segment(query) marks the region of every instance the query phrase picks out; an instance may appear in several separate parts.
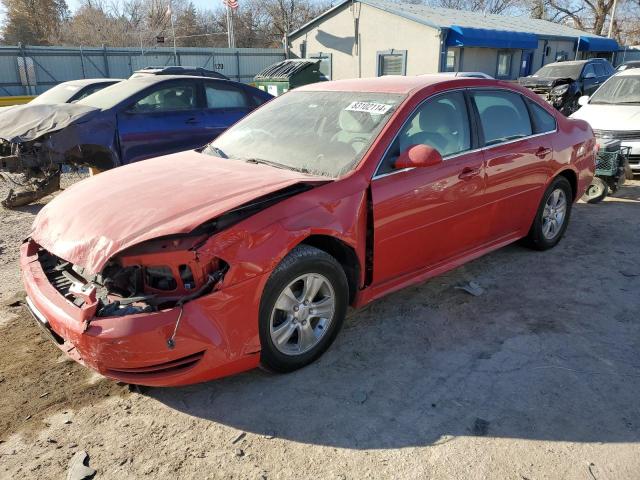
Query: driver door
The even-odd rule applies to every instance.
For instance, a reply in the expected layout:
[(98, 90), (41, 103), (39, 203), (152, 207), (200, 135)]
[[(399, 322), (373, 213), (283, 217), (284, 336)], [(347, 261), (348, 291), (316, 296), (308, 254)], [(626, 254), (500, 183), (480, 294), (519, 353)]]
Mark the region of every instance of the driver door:
[[(427, 100), (410, 116), (389, 148), (371, 184), (374, 216), (374, 261), (373, 284), (378, 284), (427, 269), (433, 269), (483, 244), (488, 238), (488, 213), (484, 206), (485, 176), (482, 152), (474, 149), (476, 144), (464, 95), (460, 90), (436, 95)], [(394, 169), (394, 163), (401, 152), (418, 143), (429, 145), (437, 149), (443, 157), (443, 163), (434, 166), (399, 170)]]
[(591, 96), (599, 86), (600, 84), (596, 75), (595, 69), (593, 64), (587, 64), (584, 68), (582, 73), (583, 83), (583, 90), (582, 94)]

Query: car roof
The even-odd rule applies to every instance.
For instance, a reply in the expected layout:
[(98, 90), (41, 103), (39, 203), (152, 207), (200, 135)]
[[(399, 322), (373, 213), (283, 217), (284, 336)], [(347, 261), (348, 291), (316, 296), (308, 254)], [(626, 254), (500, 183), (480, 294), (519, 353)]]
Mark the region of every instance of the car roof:
[(91, 79), (80, 79), (63, 82), (60, 85), (64, 84), (78, 86), (84, 86), (101, 83), (116, 83), (121, 81), (124, 79), (114, 78), (95, 78)]
[(622, 65), (640, 65), (640, 60), (630, 60), (632, 61), (627, 61), (621, 64)]
[(130, 82), (135, 82), (147, 84), (152, 84), (170, 81), (170, 80), (183, 79), (189, 79), (204, 80), (225, 82), (236, 83), (242, 83), (220, 78), (205, 77), (193, 75), (146, 75), (141, 77), (130, 78), (125, 81)]
[(423, 88), (440, 84), (447, 84), (454, 85), (463, 83), (466, 85), (487, 85), (487, 81), (491, 85), (497, 85), (514, 87), (512, 84), (496, 80), (467, 77), (453, 77), (436, 74), (427, 74), (415, 76), (398, 76), (394, 75), (368, 78), (342, 80), (314, 83), (296, 88), (297, 91), (329, 91), (352, 92), (387, 93), (408, 94)]

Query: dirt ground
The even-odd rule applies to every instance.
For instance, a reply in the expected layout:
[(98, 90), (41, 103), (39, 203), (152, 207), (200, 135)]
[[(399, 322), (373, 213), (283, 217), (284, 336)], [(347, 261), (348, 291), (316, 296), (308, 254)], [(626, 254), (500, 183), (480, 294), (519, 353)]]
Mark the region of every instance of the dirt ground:
[[(103, 378), (66, 359), (14, 303), (21, 288), (16, 260), (18, 247), (40, 206), (0, 212), (0, 479), (63, 479), (70, 459), (77, 450), (87, 450), (97, 478), (300, 479), (636, 479), (640, 478), (640, 253), (640, 181), (635, 181), (600, 205), (576, 204), (565, 238), (556, 249), (540, 254), (514, 244), (429, 282), (392, 295), (350, 315), (334, 346), (317, 363), (290, 375), (271, 375), (259, 370), (191, 387), (131, 389)], [(477, 298), (453, 287), (474, 279), (486, 290)]]

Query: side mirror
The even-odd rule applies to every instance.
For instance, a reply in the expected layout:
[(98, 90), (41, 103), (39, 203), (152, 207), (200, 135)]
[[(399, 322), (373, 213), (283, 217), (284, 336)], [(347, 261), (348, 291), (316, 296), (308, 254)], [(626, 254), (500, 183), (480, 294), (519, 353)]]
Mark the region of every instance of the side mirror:
[(401, 153), (395, 163), (395, 168), (397, 169), (426, 167), (433, 166), (442, 163), (443, 160), (441, 155), (437, 150), (430, 146), (421, 144), (413, 145)]
[(596, 78), (596, 77), (595, 73), (591, 72), (587, 72), (589, 73), (585, 74), (584, 79), (591, 79)]
[(586, 95), (584, 95), (580, 97), (579, 96), (578, 103), (581, 107), (582, 106), (586, 105), (588, 102), (590, 98), (590, 96)]

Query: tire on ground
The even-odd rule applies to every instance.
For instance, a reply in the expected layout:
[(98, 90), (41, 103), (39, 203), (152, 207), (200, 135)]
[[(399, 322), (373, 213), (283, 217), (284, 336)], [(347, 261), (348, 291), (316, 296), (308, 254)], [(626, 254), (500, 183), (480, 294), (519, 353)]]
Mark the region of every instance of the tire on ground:
[[(334, 257), (319, 249), (306, 245), (299, 245), (290, 252), (273, 271), (265, 287), (261, 300), (259, 314), (259, 330), (261, 345), (261, 365), (268, 370), (278, 372), (289, 372), (300, 368), (314, 361), (325, 352), (335, 339), (342, 326), (348, 305), (349, 293), (348, 283), (344, 270)], [(335, 297), (335, 305), (333, 317), (327, 330), (316, 345), (308, 351), (295, 355), (284, 354), (274, 345), (270, 331), (271, 317), (276, 302), (285, 288), (298, 277), (309, 273), (316, 273), (325, 277), (331, 284)]]
[[(563, 176), (557, 176), (551, 183), (543, 195), (529, 232), (525, 238), (524, 243), (531, 248), (539, 250), (545, 250), (554, 247), (560, 240), (564, 234), (570, 219), (571, 209), (573, 201), (573, 193), (571, 185), (567, 179)], [(547, 238), (543, 233), (543, 215), (546, 203), (556, 189), (560, 189), (564, 192), (566, 201), (566, 210), (562, 224), (557, 234), (551, 239)]]

